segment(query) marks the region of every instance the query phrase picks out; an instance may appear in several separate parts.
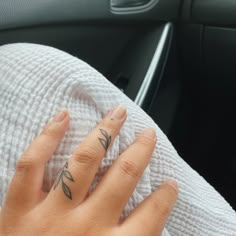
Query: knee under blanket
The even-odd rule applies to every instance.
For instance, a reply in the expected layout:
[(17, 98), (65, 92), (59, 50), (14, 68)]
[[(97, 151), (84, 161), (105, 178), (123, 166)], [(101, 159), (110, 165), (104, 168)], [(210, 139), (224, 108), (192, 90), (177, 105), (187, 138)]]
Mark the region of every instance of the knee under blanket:
[(211, 186), (180, 157), (166, 136), (147, 114), (93, 68), (84, 62), (64, 52), (49, 47), (31, 44), (13, 44), (0, 47), (0, 205), (2, 203), (18, 159), (27, 146), (38, 134), (53, 115), (62, 108), (67, 108), (71, 117), (70, 127), (64, 138), (46, 168), (44, 183), (44, 188), (49, 189), (66, 161), (71, 155), (78, 144), (109, 110), (120, 104), (124, 105), (128, 111), (128, 119), (102, 163), (94, 181), (94, 186), (117, 157), (121, 153), (132, 143), (135, 138), (144, 128), (149, 127), (155, 128), (158, 140), (151, 161), (123, 212), (123, 217), (127, 216), (144, 198), (157, 189), (162, 182), (168, 179), (173, 178), (177, 180), (179, 187), (179, 199), (162, 235), (181, 236), (193, 235), (200, 236), (213, 236), (236, 235), (236, 213), (212, 186)]

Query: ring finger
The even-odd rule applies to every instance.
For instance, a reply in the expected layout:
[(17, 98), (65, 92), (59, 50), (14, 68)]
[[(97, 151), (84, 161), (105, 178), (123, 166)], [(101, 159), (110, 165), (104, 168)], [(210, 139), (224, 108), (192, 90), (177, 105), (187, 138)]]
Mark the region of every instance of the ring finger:
[[(125, 151), (121, 155), (109, 170), (90, 197), (87, 203), (94, 208), (96, 208), (96, 212), (99, 212), (101, 218), (107, 219), (108, 221), (113, 223), (117, 223), (123, 210), (134, 190), (136, 185), (138, 182), (150, 160), (155, 146), (156, 140), (156, 135), (154, 129), (146, 129), (140, 134), (132, 145)], [(100, 203), (102, 198), (102, 204)]]

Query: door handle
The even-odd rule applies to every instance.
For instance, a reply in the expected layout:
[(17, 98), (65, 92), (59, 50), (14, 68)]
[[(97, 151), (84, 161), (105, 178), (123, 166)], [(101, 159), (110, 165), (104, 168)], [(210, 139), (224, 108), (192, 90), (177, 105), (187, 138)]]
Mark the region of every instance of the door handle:
[(111, 6), (117, 8), (125, 8), (136, 7), (145, 5), (151, 1), (152, 0), (111, 0)]

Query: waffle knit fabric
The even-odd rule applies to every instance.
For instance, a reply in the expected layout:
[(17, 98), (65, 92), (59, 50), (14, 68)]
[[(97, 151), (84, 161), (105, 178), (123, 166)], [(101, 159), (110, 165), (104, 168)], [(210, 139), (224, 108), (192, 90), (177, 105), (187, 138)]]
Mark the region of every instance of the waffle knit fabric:
[(96, 125), (109, 110), (121, 104), (128, 108), (128, 117), (126, 122), (115, 141), (112, 148), (108, 152), (101, 165), (95, 178), (93, 186), (97, 183), (107, 169), (122, 152), (133, 142), (135, 138), (144, 128), (151, 127), (155, 128), (158, 139), (151, 161), (123, 212), (123, 217), (127, 216), (144, 198), (157, 189), (162, 182), (172, 178), (177, 180), (180, 191), (176, 206), (166, 226), (165, 235), (178, 236), (213, 236), (236, 235), (236, 213), (222, 197), (204, 179), (182, 160), (167, 138), (160, 129), (147, 114), (107, 80), (97, 71), (84, 62), (62, 51), (46, 46), (31, 44), (11, 44), (0, 47), (0, 204), (2, 204), (17, 161), (25, 149), (39, 133), (53, 115), (63, 108), (67, 108), (71, 117), (70, 127), (46, 168), (44, 182), (44, 188), (48, 191), (66, 161), (81, 141)]

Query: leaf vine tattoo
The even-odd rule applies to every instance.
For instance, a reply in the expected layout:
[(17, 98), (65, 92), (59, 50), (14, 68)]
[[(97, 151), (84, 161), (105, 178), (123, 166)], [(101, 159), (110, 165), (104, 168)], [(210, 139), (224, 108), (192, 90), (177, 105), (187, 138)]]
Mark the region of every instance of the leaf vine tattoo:
[(54, 186), (54, 190), (55, 190), (61, 181), (62, 185), (62, 188), (64, 193), (68, 198), (72, 200), (72, 195), (71, 191), (67, 185), (65, 184), (64, 179), (65, 178), (73, 182), (74, 182), (74, 180), (71, 174), (67, 169), (68, 169), (68, 163), (67, 161), (65, 165), (64, 165), (63, 169), (57, 179)]
[(103, 136), (103, 138), (99, 138), (99, 140), (102, 146), (104, 147), (105, 151), (107, 151), (109, 146), (111, 142), (111, 137), (107, 132), (106, 130), (100, 129), (99, 129), (101, 133)]

